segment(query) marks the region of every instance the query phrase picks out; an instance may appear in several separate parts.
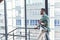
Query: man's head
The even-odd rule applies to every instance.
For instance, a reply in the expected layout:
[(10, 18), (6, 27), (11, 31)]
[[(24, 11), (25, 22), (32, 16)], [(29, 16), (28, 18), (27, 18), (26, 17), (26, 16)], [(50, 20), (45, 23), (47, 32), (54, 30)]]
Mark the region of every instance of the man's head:
[(41, 12), (40, 15), (44, 15), (45, 9), (43, 8), (41, 8)]
[(0, 4), (2, 1), (4, 0), (0, 0)]

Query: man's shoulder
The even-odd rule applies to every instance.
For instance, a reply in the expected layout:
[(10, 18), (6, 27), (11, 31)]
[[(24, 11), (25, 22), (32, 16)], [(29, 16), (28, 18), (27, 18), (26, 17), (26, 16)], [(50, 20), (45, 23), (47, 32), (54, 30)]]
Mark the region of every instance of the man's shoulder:
[(49, 19), (49, 17), (45, 15), (43, 18), (45, 19)]

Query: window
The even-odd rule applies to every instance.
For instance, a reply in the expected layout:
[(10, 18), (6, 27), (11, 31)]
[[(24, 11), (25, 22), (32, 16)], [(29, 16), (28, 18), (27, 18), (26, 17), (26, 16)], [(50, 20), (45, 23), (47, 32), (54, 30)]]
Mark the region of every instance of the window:
[(36, 26), (38, 21), (38, 20), (35, 20), (34, 22)]
[(55, 26), (60, 26), (60, 20), (55, 20), (54, 23)]
[(30, 20), (30, 25), (37, 25), (37, 20)]
[(27, 23), (28, 26), (29, 24), (29, 20), (28, 19), (26, 23)]
[(21, 20), (16, 20), (16, 25), (21, 25)]
[(30, 20), (30, 25), (33, 25), (33, 20)]

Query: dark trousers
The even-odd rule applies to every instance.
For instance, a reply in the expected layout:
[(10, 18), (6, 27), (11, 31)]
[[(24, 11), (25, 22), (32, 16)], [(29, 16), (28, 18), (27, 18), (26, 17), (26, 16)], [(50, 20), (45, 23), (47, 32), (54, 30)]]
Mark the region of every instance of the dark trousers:
[(50, 40), (49, 37), (49, 32), (46, 32), (45, 37), (47, 38), (44, 40)]

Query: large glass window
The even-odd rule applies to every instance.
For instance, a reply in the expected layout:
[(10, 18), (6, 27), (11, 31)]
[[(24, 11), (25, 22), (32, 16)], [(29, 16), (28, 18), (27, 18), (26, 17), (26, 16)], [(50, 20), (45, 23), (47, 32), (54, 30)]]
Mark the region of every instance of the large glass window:
[[(32, 35), (30, 35), (30, 40), (34, 40), (37, 39), (37, 36), (35, 36), (39, 34), (39, 30), (33, 29), (34, 28), (39, 24), (37, 24), (38, 22), (37, 20), (40, 20), (41, 17), (40, 14), (41, 12), (40, 12), (41, 11), (41, 8), (44, 8), (45, 9), (45, 0), (26, 0), (26, 15), (28, 15), (26, 16), (28, 20), (30, 20), (30, 25), (27, 25), (27, 28), (30, 28), (30, 29), (27, 29), (27, 33), (29, 33), (30, 30), (30, 34), (32, 34)], [(29, 38), (29, 35), (27, 35), (27, 38)], [(32, 31), (34, 31), (34, 33)], [(38, 34), (36, 34), (37, 32)], [(33, 34), (36, 34), (36, 35)], [(32, 36), (34, 36), (32, 37)], [(37, 24), (37, 25), (36, 24)], [(28, 40), (29, 40), (29, 39)]]
[(21, 20), (16, 19), (18, 20), (16, 20), (16, 25), (21, 25)]
[[(39, 35), (40, 30), (33, 29), (38, 25), (38, 20), (40, 20), (41, 16), (40, 14), (41, 12), (40, 11), (41, 11), (41, 8), (44, 8), (45, 9), (45, 0), (26, 0), (26, 5), (25, 5), (25, 2), (24, 2), (25, 0), (5, 0), (6, 1), (6, 8), (8, 9), (6, 11), (7, 12), (7, 31), (8, 31), (8, 40), (13, 40), (14, 39), (14, 40), (25, 40), (25, 32), (26, 30), (25, 30), (25, 6), (26, 6), (26, 14), (27, 16), (26, 17), (27, 17), (27, 22), (26, 23), (27, 23), (27, 33), (26, 34), (27, 34), (27, 40), (36, 40), (37, 39), (37, 35)], [(6, 28), (4, 27), (5, 25), (4, 25), (4, 17), (5, 15), (4, 15), (4, 3), (3, 2), (0, 4), (1, 6), (0, 6), (0, 29), (2, 29), (0, 30), (1, 33), (4, 33), (5, 30), (4, 29)], [(5, 34), (0, 37), (2, 37), (1, 40), (6, 40), (4, 39)], [(54, 9), (54, 8), (51, 8), (51, 10), (53, 11), (52, 9)], [(51, 12), (52, 14), (53, 12)], [(52, 5), (51, 5), (52, 6)], [(50, 9), (50, 8), (49, 9)], [(49, 12), (50, 12), (50, 11)], [(51, 20), (52, 21), (52, 20)], [(52, 31), (53, 32), (53, 31)]]
[(30, 25), (37, 25), (37, 20), (30, 20)]
[(55, 4), (54, 2), (54, 14), (56, 23), (55, 26), (55, 40), (60, 40), (60, 10), (59, 12), (60, 8), (60, 0), (54, 0)]

